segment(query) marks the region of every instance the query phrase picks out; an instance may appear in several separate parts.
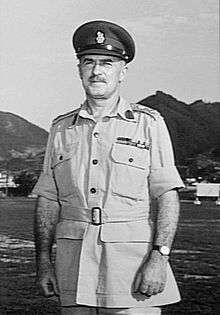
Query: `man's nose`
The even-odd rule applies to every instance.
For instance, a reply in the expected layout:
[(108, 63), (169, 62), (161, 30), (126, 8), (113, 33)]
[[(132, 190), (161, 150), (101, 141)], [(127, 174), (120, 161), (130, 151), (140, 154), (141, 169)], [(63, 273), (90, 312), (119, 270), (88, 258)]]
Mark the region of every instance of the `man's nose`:
[(101, 73), (101, 68), (100, 64), (96, 63), (95, 63), (92, 70), (94, 75), (97, 75)]

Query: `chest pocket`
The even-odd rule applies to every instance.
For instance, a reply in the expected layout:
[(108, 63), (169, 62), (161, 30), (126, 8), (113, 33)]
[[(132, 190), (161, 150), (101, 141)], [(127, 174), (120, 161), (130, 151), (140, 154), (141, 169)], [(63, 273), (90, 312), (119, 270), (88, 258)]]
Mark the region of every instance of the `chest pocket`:
[(115, 143), (112, 148), (111, 156), (113, 163), (111, 186), (112, 193), (118, 195), (129, 198), (139, 200), (144, 200), (147, 192), (147, 179), (149, 172), (149, 152), (147, 149), (143, 149), (133, 146)]
[(56, 183), (57, 188), (59, 197), (65, 197), (69, 195), (74, 195), (75, 193), (74, 185), (73, 180), (74, 176), (72, 169), (72, 164), (73, 166), (77, 145), (78, 144), (74, 144), (71, 148), (71, 150), (67, 152), (68, 151), (60, 150), (59, 152), (55, 152), (52, 158), (52, 163), (51, 165)]

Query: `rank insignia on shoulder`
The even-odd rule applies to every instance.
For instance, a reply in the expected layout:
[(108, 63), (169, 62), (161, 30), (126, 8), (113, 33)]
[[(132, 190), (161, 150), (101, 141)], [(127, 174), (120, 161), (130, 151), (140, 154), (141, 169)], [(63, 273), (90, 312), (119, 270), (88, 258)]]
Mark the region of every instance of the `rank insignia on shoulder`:
[(131, 105), (132, 109), (134, 112), (138, 112), (146, 114), (150, 116), (155, 120), (159, 118), (160, 117), (161, 117), (160, 113), (158, 111), (144, 105), (137, 103), (132, 103)]
[(133, 121), (134, 117), (133, 112), (130, 110), (126, 110), (125, 113), (125, 117), (128, 119), (132, 119)]

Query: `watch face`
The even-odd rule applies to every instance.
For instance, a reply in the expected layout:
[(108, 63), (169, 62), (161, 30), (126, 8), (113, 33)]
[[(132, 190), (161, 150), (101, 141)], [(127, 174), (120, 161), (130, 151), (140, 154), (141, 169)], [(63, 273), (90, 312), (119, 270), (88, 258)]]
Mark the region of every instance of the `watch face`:
[(164, 255), (169, 255), (170, 253), (170, 249), (166, 246), (161, 246), (160, 249), (161, 254)]

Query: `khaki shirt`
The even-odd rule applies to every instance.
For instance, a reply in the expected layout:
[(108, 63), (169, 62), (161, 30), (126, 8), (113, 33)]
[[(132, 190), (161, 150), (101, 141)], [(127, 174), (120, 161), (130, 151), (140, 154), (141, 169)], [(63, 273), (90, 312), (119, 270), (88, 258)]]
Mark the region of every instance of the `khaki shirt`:
[(158, 112), (138, 104), (129, 104), (121, 98), (117, 107), (100, 121), (96, 122), (90, 112), (86, 102), (79, 109), (57, 118), (52, 125), (45, 156), (44, 169), (34, 189), (34, 193), (59, 202), (61, 207), (60, 218), (56, 231), (57, 245), (56, 271), (61, 292), (61, 303), (65, 305), (82, 304), (87, 305), (113, 307), (125, 307), (168, 304), (179, 300), (179, 293), (170, 267), (168, 264), (168, 278), (165, 290), (160, 294), (147, 299), (133, 294), (132, 285), (135, 274), (143, 259), (151, 249), (151, 245), (157, 213), (155, 209), (150, 206), (150, 201), (157, 198), (164, 193), (175, 188), (184, 187), (175, 166), (172, 148), (169, 135), (163, 119)]

